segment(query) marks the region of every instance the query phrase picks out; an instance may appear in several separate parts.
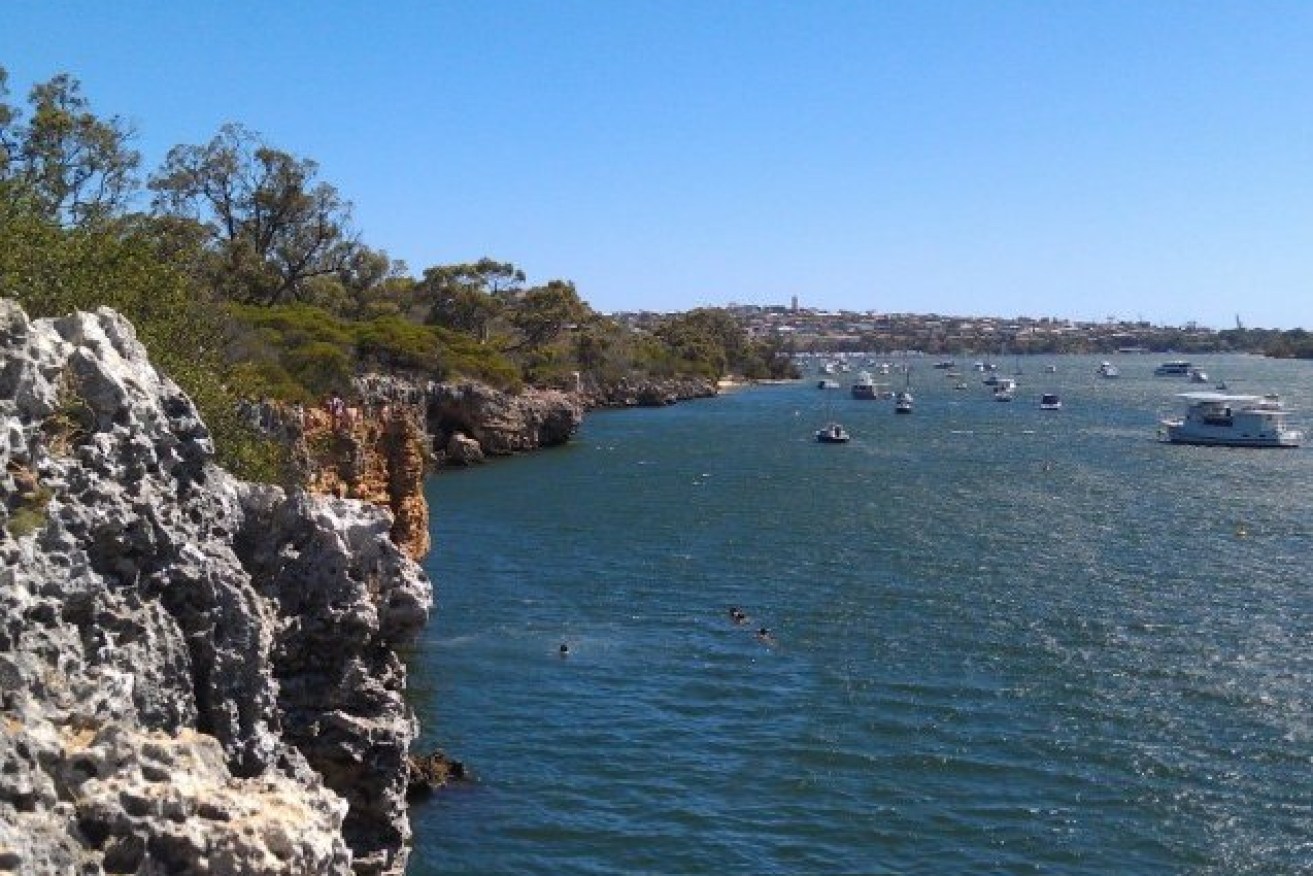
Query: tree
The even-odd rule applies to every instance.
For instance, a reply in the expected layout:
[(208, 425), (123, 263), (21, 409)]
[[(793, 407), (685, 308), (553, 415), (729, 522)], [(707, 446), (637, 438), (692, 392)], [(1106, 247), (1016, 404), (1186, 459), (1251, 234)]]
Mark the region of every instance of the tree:
[(91, 112), (77, 80), (63, 73), (35, 86), (30, 91), (31, 121), (21, 126), (21, 113), (6, 102), (8, 73), (0, 67), (0, 198), (11, 208), (21, 201), (39, 215), (65, 226), (87, 226), (122, 214), (139, 188), (135, 172), (140, 162), (140, 154), (126, 146), (134, 133), (120, 118), (100, 119)]
[(416, 295), (429, 306), (428, 319), (430, 323), (475, 335), (482, 343), (487, 341), (493, 324), (519, 292), (525, 281), (525, 273), (509, 262), (503, 263), (484, 257), (477, 262), (433, 267), (426, 270), (416, 289)]
[(585, 321), (593, 312), (579, 297), (573, 283), (554, 279), (546, 285), (529, 289), (516, 298), (514, 304), (508, 307), (508, 319), (522, 338), (513, 349), (537, 350), (556, 340), (566, 328)]
[(162, 169), (150, 178), (154, 209), (166, 215), (196, 219), (208, 228), (218, 259), (215, 281), (226, 296), (242, 302), (272, 304), (301, 300), (307, 294), (309, 280), (350, 271), (361, 244), (350, 227), (351, 207), (330, 184), (315, 181), (319, 166), (309, 159), (300, 159), (265, 144), (259, 135), (238, 124), (228, 124), (205, 146), (179, 145), (170, 150)]

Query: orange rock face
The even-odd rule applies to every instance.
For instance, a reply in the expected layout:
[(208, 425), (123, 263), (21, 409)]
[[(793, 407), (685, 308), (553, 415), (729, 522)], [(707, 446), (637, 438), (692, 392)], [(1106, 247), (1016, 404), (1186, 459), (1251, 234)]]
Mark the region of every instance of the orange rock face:
[(430, 549), (428, 510), (422, 491), (425, 471), (424, 433), (414, 408), (399, 406), (344, 407), (337, 413), (324, 408), (306, 409), (301, 416), (302, 431), (296, 454), (309, 491), (357, 499), (390, 508), (394, 519), (391, 534), (393, 541), (412, 558), (419, 561)]

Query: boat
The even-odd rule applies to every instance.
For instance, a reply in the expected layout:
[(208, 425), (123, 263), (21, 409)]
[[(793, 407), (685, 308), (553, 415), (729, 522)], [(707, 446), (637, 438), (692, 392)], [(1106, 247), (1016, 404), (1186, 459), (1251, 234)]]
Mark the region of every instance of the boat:
[(1154, 375), (1159, 376), (1187, 376), (1193, 368), (1192, 364), (1186, 360), (1170, 360), (1161, 364), (1154, 369)]
[(993, 394), (994, 400), (1001, 402), (1011, 402), (1014, 398), (1015, 391), (1017, 386), (1016, 381), (1009, 378), (999, 378), (994, 385)]
[(1197, 383), (1201, 384), (1210, 382), (1208, 376), (1202, 369), (1194, 368), (1189, 373), (1189, 381), (1192, 383)]
[(905, 371), (905, 388), (895, 395), (895, 414), (909, 414), (912, 412), (914, 399), (910, 389), (910, 367)]
[(1051, 373), (1049, 374), (1057, 373), (1057, 366), (1053, 364), (1050, 364), (1045, 367), (1045, 373)]
[(1059, 396), (1054, 393), (1045, 393), (1040, 396), (1039, 407), (1042, 410), (1060, 410), (1062, 407), (1062, 402)]
[(839, 389), (840, 385), (837, 381), (830, 379), (821, 379), (817, 384), (817, 388), (822, 390), (835, 389)]
[(936, 362), (933, 367), (937, 369), (946, 370), (953, 369), (955, 366), (955, 361), (952, 359), (947, 359)]
[(872, 400), (879, 398), (879, 390), (869, 371), (861, 371), (850, 389), (853, 399)]
[(1197, 391), (1177, 394), (1188, 402), (1185, 416), (1160, 420), (1161, 435), (1168, 443), (1241, 447), (1272, 447), (1291, 448), (1300, 446), (1304, 434), (1287, 426), (1286, 421), (1290, 411), (1284, 407), (1276, 395), (1252, 395), (1232, 394), (1210, 391)]
[(845, 443), (850, 440), (850, 436), (846, 429), (840, 424), (836, 422), (831, 422), (826, 425), (815, 433), (815, 438), (819, 443), (832, 444)]
[(1118, 368), (1110, 362), (1105, 360), (1101, 362), (1095, 372), (1099, 377), (1107, 379), (1114, 379), (1120, 377), (1120, 372)]

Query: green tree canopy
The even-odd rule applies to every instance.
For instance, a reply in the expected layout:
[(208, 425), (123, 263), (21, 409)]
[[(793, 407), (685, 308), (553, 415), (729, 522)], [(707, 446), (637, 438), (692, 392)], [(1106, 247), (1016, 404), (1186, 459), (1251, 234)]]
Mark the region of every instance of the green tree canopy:
[(165, 215), (188, 218), (201, 222), (210, 234), (210, 244), (220, 259), (213, 277), (224, 296), (240, 302), (271, 304), (302, 300), (308, 296), (312, 279), (349, 273), (361, 246), (351, 227), (351, 208), (332, 185), (315, 181), (318, 165), (271, 147), (257, 134), (238, 124), (226, 124), (207, 145), (179, 145), (171, 149), (161, 169), (151, 177), (149, 186), (155, 193), (154, 208)]
[(426, 269), (416, 288), (416, 298), (428, 308), (428, 321), (433, 324), (473, 334), (485, 343), (489, 338), (492, 327), (505, 308), (507, 302), (524, 286), (525, 273), (510, 262), (501, 262), (485, 257), (476, 262), (439, 266)]
[(93, 114), (77, 80), (63, 73), (33, 87), (29, 95), (30, 119), (24, 126), (21, 111), (7, 103), (8, 73), (0, 67), (0, 199), (13, 208), (21, 201), (42, 217), (65, 226), (85, 226), (122, 214), (140, 188), (135, 173), (141, 160), (138, 153), (127, 146), (134, 132), (118, 117), (103, 119)]

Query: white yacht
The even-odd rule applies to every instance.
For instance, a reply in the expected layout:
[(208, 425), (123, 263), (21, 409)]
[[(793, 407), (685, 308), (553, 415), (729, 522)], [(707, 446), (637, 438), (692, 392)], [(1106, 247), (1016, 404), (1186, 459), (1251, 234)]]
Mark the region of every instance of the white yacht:
[(1276, 395), (1241, 395), (1207, 391), (1179, 393), (1188, 403), (1184, 417), (1162, 419), (1160, 424), (1162, 437), (1169, 443), (1245, 447), (1299, 447), (1303, 437), (1301, 432), (1287, 427), (1286, 421), (1289, 411), (1285, 409)]
[(1106, 360), (1101, 362), (1095, 372), (1100, 378), (1111, 379), (1120, 377), (1120, 372), (1118, 368), (1109, 361)]
[(993, 392), (993, 399), (1000, 402), (1009, 402), (1014, 400), (1017, 385), (1016, 381), (1009, 378), (999, 378), (994, 385)]

